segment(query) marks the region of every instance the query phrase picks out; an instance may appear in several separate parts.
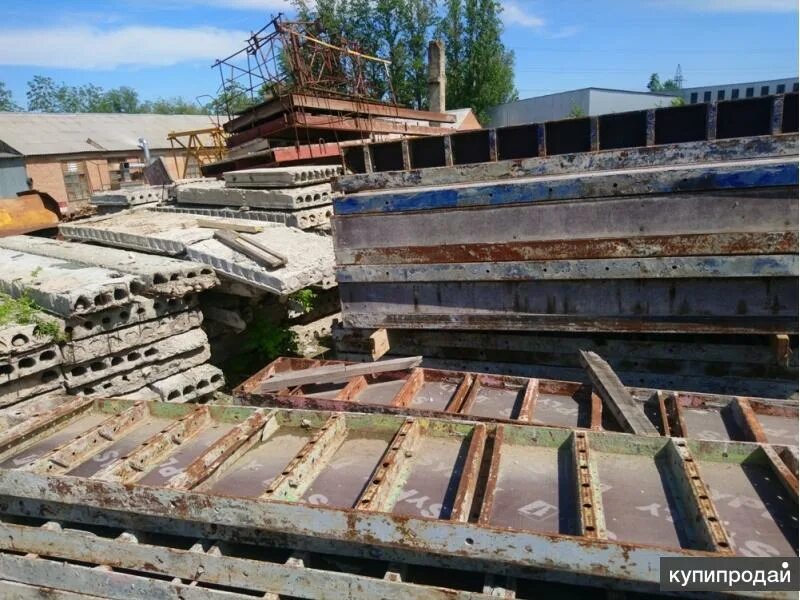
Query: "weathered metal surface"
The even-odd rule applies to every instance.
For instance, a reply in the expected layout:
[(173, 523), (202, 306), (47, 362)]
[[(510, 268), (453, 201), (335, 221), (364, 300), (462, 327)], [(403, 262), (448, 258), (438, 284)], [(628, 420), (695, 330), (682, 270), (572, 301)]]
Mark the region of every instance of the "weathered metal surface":
[[(797, 345), (794, 339), (781, 348), (773, 349), (763, 337), (712, 338), (649, 336), (633, 336), (622, 334), (601, 334), (591, 335), (562, 333), (393, 329), (357, 329), (335, 326), (332, 330), (337, 359), (367, 361), (383, 355), (408, 356), (424, 348), (423, 366), (429, 367), (565, 380), (580, 380), (584, 376), (579, 361), (579, 350), (593, 351), (601, 354), (618, 373), (622, 380), (643, 387), (778, 398), (787, 398), (798, 393)], [(375, 354), (376, 338), (382, 342), (380, 355)]]
[(13, 198), (0, 198), (0, 237), (16, 235), (57, 227), (61, 216), (59, 206), (50, 196), (37, 193), (32, 193)]
[[(735, 138), (755, 141), (757, 153), (767, 136), (796, 133), (796, 125), (782, 118), (784, 102), (797, 102), (797, 93), (758, 98), (702, 104), (691, 107), (692, 114), (701, 117), (685, 120), (687, 107), (667, 107), (654, 110), (643, 110), (596, 117), (587, 117), (498, 128), (486, 131), (484, 135), (461, 139), (456, 136), (431, 137), (427, 144), (440, 147), (458, 146), (461, 152), (442, 153), (422, 166), (394, 161), (372, 165), (357, 160), (359, 148), (345, 149), (344, 161), (351, 171), (358, 173), (427, 167), (439, 167), (477, 163), (475, 170), (491, 165), (487, 161), (539, 158), (556, 155), (568, 164), (573, 153), (625, 148), (622, 157), (641, 151), (646, 146), (655, 146), (656, 150), (678, 143), (685, 145)], [(715, 148), (709, 152), (700, 152), (696, 158), (708, 160), (721, 151)], [(364, 147), (367, 154), (373, 153), (380, 143), (374, 143)], [(417, 170), (410, 175), (412, 179), (425, 171)], [(717, 119), (718, 109), (724, 117)]]
[[(401, 551), (420, 564), (472, 568), (495, 574), (528, 573), (556, 581), (656, 591), (659, 557), (745, 554), (761, 549), (797, 555), (796, 502), (772, 486), (756, 490), (744, 481), (708, 478), (707, 472), (758, 473), (780, 486), (780, 477), (764, 446), (752, 443), (680, 440), (533, 426), (480, 424), (421, 418), (279, 410), (263, 421), (258, 409), (241, 407), (193, 407), (145, 402), (150, 417), (170, 422), (163, 431), (88, 478), (34, 473), (23, 466), (66, 444), (110, 418), (136, 407), (132, 402), (105, 400), (79, 406), (82, 412), (60, 413), (58, 424), (41, 417), (36, 440), (7, 434), (0, 440), (4, 459), (0, 472), (0, 508), (4, 514), (110, 526), (125, 521), (136, 524), (134, 530), (158, 534), (212, 524), (223, 542), (289, 536), (315, 538), (330, 551), (349, 544), (355, 554), (370, 546), (373, 558), (387, 560)], [(162, 550), (130, 544), (130, 552), (118, 551), (113, 537), (97, 537), (97, 544), (68, 544), (48, 528), (29, 529), (3, 520), (1, 550), (42, 555), (106, 565), (105, 569), (151, 570), (176, 577), (238, 588), (273, 591), (261, 579), (274, 575), (271, 569), (236, 563), (224, 550), (181, 554), (181, 560), (202, 559), (203, 572), (194, 564), (176, 562), (178, 549)], [(288, 434), (307, 439), (295, 456), (289, 452), (274, 463), (273, 480), (253, 479), (253, 459), (258, 463), (271, 454), (258, 454), (259, 448)], [(286, 490), (281, 502), (239, 494), (236, 486), (221, 491), (198, 482), (208, 474), (216, 485), (245, 465), (256, 496), (277, 488)], [(318, 451), (309, 459), (312, 439), (337, 439), (345, 437), (338, 449)], [(220, 449), (234, 438), (247, 449), (220, 461)], [(698, 476), (711, 494), (694, 493), (681, 483)], [(579, 506), (571, 500), (584, 483), (596, 488)], [(663, 459), (666, 453), (699, 463), (697, 476), (679, 461)], [(518, 497), (507, 496), (511, 480), (526, 481)], [(479, 454), (493, 464), (487, 474), (475, 469)], [(751, 511), (768, 516), (756, 531), (750, 520)], [(15, 560), (3, 555), (4, 578)], [(470, 492), (475, 495), (469, 515), (463, 509)], [(730, 502), (736, 488), (748, 501)], [(169, 573), (175, 564), (184, 564), (185, 571)], [(554, 499), (552, 481), (564, 495)], [(143, 568), (155, 554), (157, 567)], [(492, 445), (482, 446), (484, 431)], [(214, 580), (215, 573), (225, 574), (225, 581)], [(586, 465), (589, 479), (578, 476)], [(358, 509), (363, 499), (371, 510)], [(675, 455), (674, 444), (686, 444)]]
[(798, 273), (798, 256), (785, 254), (781, 255), (742, 256), (714, 256), (647, 258), (610, 258), (587, 260), (545, 260), (533, 262), (481, 262), (425, 264), (421, 265), (389, 264), (344, 266), (337, 268), (337, 280), (341, 283), (395, 282), (486, 281), (635, 279), (730, 278), (755, 277), (796, 277)]
[[(393, 214), (376, 214), (333, 217), (334, 240), (338, 264), (426, 263), (447, 262), (467, 262), (521, 260), (611, 258), (756, 253), (793, 253), (796, 246), (798, 209), (796, 200), (797, 188), (784, 187), (771, 189), (733, 190), (725, 194), (714, 192), (611, 198), (595, 201), (548, 202), (470, 210), (425, 211)], [(765, 235), (760, 242), (753, 234)]]
[[(451, 416), (459, 419), (573, 428), (625, 430), (625, 420), (620, 421), (610, 410), (611, 420), (604, 419), (601, 398), (584, 383), (418, 368), (364, 376), (356, 374), (333, 385), (316, 384), (303, 375), (317, 365), (315, 360), (280, 357), (234, 389), (234, 395), (246, 404), (289, 408), (402, 414), (423, 417)], [(798, 410), (797, 401), (750, 398), (747, 403), (756, 419), (770, 423), (762, 437), (754, 439), (749, 431), (739, 426), (735, 407), (743, 401), (741, 397), (648, 389), (633, 387), (621, 387), (634, 403), (629, 409), (640, 413), (635, 420), (642, 433), (721, 441), (734, 440), (797, 446)], [(657, 408), (659, 393), (682, 410), (687, 424), (682, 429), (672, 420), (667, 428)], [(276, 376), (306, 382), (290, 389), (263, 385)], [(348, 364), (335, 361), (325, 361), (325, 365)], [(260, 391), (265, 387), (276, 390), (271, 392)], [(721, 423), (716, 428), (708, 423)]]
[(599, 286), (595, 280), (549, 280), (394, 283), (343, 283), (339, 286), (342, 302), (342, 319), (345, 326), (359, 328), (392, 328), (572, 331), (638, 331), (688, 333), (790, 333), (798, 331), (797, 279), (792, 277), (771, 278), (611, 279)]
[(575, 199), (601, 198), (625, 195), (689, 192), (798, 185), (798, 170), (796, 160), (770, 158), (734, 162), (594, 172), (556, 176), (533, 177), (502, 182), (493, 182), (357, 193), (333, 200), (336, 215), (401, 212), (433, 209), (496, 206), (512, 204)]
[(357, 174), (346, 174), (336, 179), (335, 188), (345, 193), (382, 189), (394, 189), (416, 186), (449, 185), (481, 181), (512, 179), (535, 176), (663, 165), (676, 165), (717, 160), (721, 161), (782, 156), (793, 156), (798, 154), (798, 134), (785, 134), (745, 138), (692, 142), (646, 147), (546, 156), (451, 166)]

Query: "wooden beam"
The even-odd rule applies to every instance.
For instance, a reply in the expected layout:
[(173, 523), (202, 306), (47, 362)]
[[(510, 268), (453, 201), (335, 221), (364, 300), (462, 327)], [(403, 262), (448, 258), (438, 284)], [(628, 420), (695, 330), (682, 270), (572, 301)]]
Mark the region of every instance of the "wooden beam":
[(484, 450), (487, 437), (486, 425), (479, 423), (473, 427), (469, 446), (462, 470), (453, 504), (450, 520), (466, 523), (469, 519), (475, 493)]
[(403, 385), (391, 402), (391, 406), (396, 407), (407, 407), (412, 401), (421, 388), (424, 382), (424, 370), (420, 368), (413, 368), (410, 375), (406, 379)]
[(117, 441), (117, 439), (138, 425), (149, 413), (147, 405), (140, 401), (130, 408), (117, 415), (113, 416), (71, 440), (63, 444), (23, 467), (23, 469), (51, 475), (58, 475), (63, 474), (70, 470), (90, 456), (100, 452)]
[(587, 434), (581, 431), (575, 431), (572, 435), (572, 445), (573, 467), (576, 474), (575, 480), (577, 488), (576, 498), (580, 529), (579, 534), (593, 539), (607, 539), (607, 534), (602, 502), (602, 496), (599, 486), (599, 479), (596, 467), (591, 457)]
[(247, 239), (236, 233), (222, 230), (215, 230), (214, 237), (225, 245), (244, 254), (256, 262), (270, 268), (278, 268), (284, 266), (287, 262), (285, 257), (271, 250), (265, 250), (264, 246), (256, 243), (251, 239)]
[(617, 420), (628, 432), (640, 435), (647, 435), (658, 436), (658, 432), (643, 411), (640, 404), (634, 400), (612, 369), (600, 356), (593, 352), (580, 351), (580, 360), (586, 370), (593, 385), (598, 393)]
[(212, 422), (209, 406), (200, 406), (179, 419), (160, 432), (149, 438), (126, 455), (117, 459), (93, 475), (91, 478), (124, 483), (134, 482), (158, 461)]
[(298, 500), (314, 480), (325, 467), (344, 441), (347, 435), (346, 422), (343, 415), (333, 414), (295, 456), (288, 464), (279, 476), (272, 481), (260, 498), (271, 500)]
[(259, 233), (265, 231), (263, 226), (240, 223), (233, 223), (220, 219), (197, 218), (196, 221), (198, 227), (232, 231), (240, 233), (248, 233), (252, 234)]
[(409, 417), (401, 426), (388, 446), (365, 488), (355, 504), (355, 508), (359, 510), (388, 511), (392, 508), (390, 500), (391, 492), (403, 484), (399, 480), (402, 476), (403, 466), (413, 454), (415, 448), (422, 434), (419, 422)]
[(603, 429), (602, 422), (602, 399), (595, 393), (591, 391), (590, 398), (590, 428), (593, 430), (599, 431)]
[(343, 365), (330, 365), (278, 374), (260, 384), (256, 393), (265, 393), (299, 385), (314, 384), (336, 383), (348, 380), (352, 377), (370, 375), (386, 372), (407, 370), (417, 366), (422, 362), (422, 356), (393, 359), (378, 362)]
[(174, 476), (164, 486), (173, 489), (188, 490), (205, 481), (213, 474), (232, 464), (248, 450), (262, 440), (259, 433), (264, 431), (270, 421), (275, 421), (275, 413), (261, 409), (254, 412), (248, 418), (221, 437), (182, 471)]
[(536, 404), (539, 394), (539, 379), (530, 378), (527, 382), (521, 404), (517, 415), (516, 420), (523, 422), (529, 422), (533, 420)]

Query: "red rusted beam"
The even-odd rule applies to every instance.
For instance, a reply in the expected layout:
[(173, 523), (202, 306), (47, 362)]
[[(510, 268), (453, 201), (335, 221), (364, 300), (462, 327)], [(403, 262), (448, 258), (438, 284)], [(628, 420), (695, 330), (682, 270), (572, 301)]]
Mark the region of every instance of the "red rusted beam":
[(460, 522), (468, 522), (476, 488), (487, 436), (486, 426), (482, 424), (476, 424), (472, 431), (469, 448), (466, 455), (454, 501), (450, 520)]

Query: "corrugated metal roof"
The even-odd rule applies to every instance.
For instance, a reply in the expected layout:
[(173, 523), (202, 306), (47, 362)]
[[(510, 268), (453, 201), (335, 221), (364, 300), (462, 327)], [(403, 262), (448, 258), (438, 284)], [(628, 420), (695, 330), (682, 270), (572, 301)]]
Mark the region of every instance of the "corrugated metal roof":
[(70, 113), (28, 113), (0, 112), (0, 141), (23, 155), (30, 156), (108, 151), (138, 150), (138, 139), (144, 136), (152, 149), (170, 148), (167, 138), (168, 132), (202, 129), (216, 124), (209, 115), (183, 115)]

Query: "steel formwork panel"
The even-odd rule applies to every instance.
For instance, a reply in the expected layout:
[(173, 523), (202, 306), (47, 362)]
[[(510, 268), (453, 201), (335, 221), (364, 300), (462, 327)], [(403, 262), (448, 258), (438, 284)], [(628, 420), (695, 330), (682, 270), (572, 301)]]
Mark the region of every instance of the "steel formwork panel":
[[(125, 522), (138, 531), (165, 533), (206, 526), (238, 542), (270, 535), (303, 538), (342, 555), (369, 552), (382, 561), (403, 552), (411, 563), (482, 569), (498, 575), (536, 573), (555, 581), (656, 591), (661, 556), (727, 556), (766, 547), (797, 555), (797, 477), (789, 448), (756, 443), (699, 441), (572, 429), (387, 415), (221, 406), (196, 406), (124, 401), (78, 399), (6, 431), (0, 440), (0, 506), (6, 514), (108, 526)], [(68, 473), (108, 453), (109, 448), (155, 418), (166, 426), (86, 478)], [(243, 495), (227, 478), (238, 471), (259, 468), (260, 486)], [(300, 437), (283, 457), (266, 466), (262, 447), (286, 436)], [(15, 536), (0, 535), (0, 550), (15, 551)], [(770, 516), (757, 530), (750, 525), (754, 509)], [(633, 527), (623, 515), (636, 515), (643, 526)], [(508, 496), (508, 481), (520, 489), (519, 497)], [(755, 488), (752, 472), (770, 485)], [(725, 502), (734, 493), (747, 502)], [(719, 478), (723, 469), (734, 475)]]
[[(288, 358), (278, 358), (236, 388), (233, 395), (249, 405), (291, 408), (397, 414), (556, 427), (622, 430), (622, 424), (617, 422), (590, 385), (576, 382), (420, 368), (387, 372), (365, 377), (354, 376), (335, 384), (306, 384), (269, 392), (260, 391), (261, 385), (276, 375), (297, 374), (321, 365), (355, 364), (341, 361)], [(792, 401), (629, 387), (629, 391), (660, 435), (726, 441), (750, 441), (798, 446), (798, 404)]]

